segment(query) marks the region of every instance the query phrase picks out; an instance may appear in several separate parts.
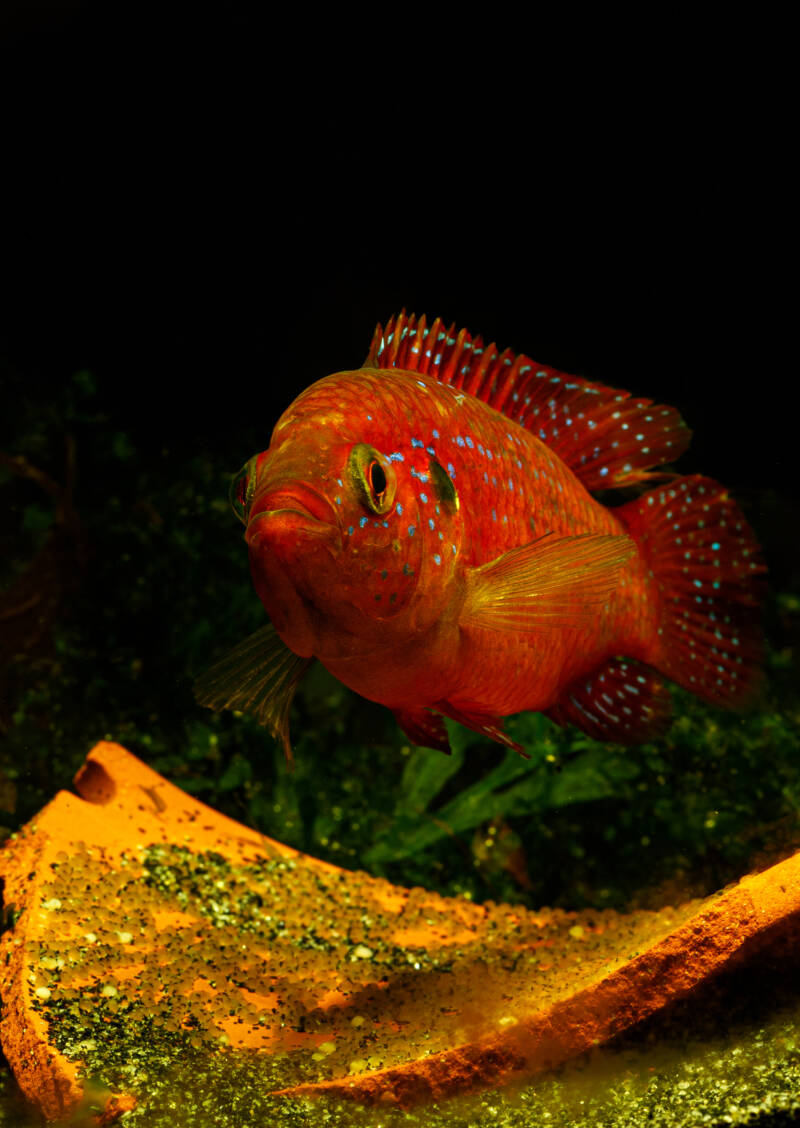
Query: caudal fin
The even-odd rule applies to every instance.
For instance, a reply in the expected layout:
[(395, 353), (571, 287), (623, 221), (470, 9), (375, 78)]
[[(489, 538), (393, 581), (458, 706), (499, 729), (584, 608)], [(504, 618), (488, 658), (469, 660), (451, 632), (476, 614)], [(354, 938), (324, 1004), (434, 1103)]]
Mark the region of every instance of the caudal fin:
[(737, 504), (717, 481), (693, 474), (651, 491), (615, 511), (621, 517), (648, 560), (660, 602), (659, 642), (652, 662), (668, 677), (713, 704), (735, 708), (752, 698), (761, 680), (762, 641), (760, 596), (764, 583), (758, 578), (766, 571), (758, 542)]

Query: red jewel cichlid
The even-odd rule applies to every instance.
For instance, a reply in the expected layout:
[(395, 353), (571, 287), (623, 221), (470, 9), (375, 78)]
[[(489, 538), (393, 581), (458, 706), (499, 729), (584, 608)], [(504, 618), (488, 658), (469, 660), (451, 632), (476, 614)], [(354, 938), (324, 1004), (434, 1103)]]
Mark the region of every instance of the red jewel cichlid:
[[(655, 736), (668, 723), (669, 695), (661, 674), (717, 705), (736, 707), (750, 698), (759, 679), (758, 574), (764, 571), (756, 539), (736, 504), (715, 480), (651, 469), (680, 456), (691, 434), (675, 409), (561, 372), (449, 328), (402, 314), (376, 330), (364, 367), (327, 376), (304, 391), (277, 421), (268, 449), (249, 461), (234, 483), (233, 504), (245, 525), (253, 582), (271, 621), (197, 681), (200, 703), (255, 712), (290, 753), (288, 713), (295, 687), (314, 658), (358, 694), (389, 707), (412, 743), (450, 751), (443, 717), (448, 717), (522, 752), (501, 729), (504, 716), (533, 709), (603, 740), (638, 742)], [(591, 494), (658, 481), (658, 486), (611, 508)]]

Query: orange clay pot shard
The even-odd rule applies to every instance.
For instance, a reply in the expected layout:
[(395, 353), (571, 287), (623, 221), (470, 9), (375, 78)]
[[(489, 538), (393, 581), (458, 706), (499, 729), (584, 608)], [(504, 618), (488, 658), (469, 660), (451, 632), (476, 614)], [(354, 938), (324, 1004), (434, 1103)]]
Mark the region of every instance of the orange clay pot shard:
[[(98, 1043), (121, 1037), (140, 1054), (160, 1031), (188, 1054), (281, 1057), (281, 1095), (329, 1095), (404, 1105), (531, 1076), (603, 1042), (693, 990), (732, 960), (749, 958), (763, 940), (796, 929), (800, 918), (800, 856), (793, 857), (708, 899), (656, 912), (569, 912), (472, 903), (400, 886), (310, 858), (216, 813), (163, 779), (120, 746), (102, 742), (91, 751), (75, 782), (80, 797), (62, 791), (0, 853), (7, 924), (0, 957), (2, 1047), (24, 1093), (51, 1120), (68, 1115), (84, 1098), (83, 1070), (93, 1078), (92, 1103), (97, 1104)], [(146, 1068), (141, 1081), (108, 1098), (103, 1124), (147, 1097)], [(126, 1088), (106, 1070), (105, 1083)]]

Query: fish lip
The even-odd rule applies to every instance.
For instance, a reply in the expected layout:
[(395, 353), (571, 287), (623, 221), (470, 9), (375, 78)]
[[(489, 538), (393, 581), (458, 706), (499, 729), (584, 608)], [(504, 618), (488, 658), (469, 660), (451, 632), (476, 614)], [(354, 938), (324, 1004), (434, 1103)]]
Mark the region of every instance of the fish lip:
[(294, 514), (298, 519), (296, 523), (312, 531), (321, 532), (331, 527), (338, 529), (338, 522), (332, 505), (323, 495), (306, 484), (295, 482), (268, 486), (259, 493), (252, 506), (249, 514), (247, 538), (249, 540), (256, 525), (264, 518), (277, 514), (282, 514), (284, 518)]

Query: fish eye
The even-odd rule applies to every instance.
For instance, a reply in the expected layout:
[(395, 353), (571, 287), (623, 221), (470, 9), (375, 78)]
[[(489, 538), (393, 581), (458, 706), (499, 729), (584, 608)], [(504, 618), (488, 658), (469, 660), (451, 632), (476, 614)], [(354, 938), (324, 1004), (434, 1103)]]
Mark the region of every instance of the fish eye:
[(381, 465), (377, 460), (373, 460), (368, 467), (367, 476), (372, 493), (374, 497), (379, 498), (385, 493), (387, 486), (386, 475)]
[(234, 513), (243, 524), (247, 524), (249, 510), (255, 485), (255, 458), (251, 458), (241, 469), (233, 479), (229, 492), (229, 500)]
[(349, 469), (351, 477), (365, 506), (375, 514), (382, 515), (388, 512), (393, 504), (396, 487), (396, 479), (390, 463), (377, 451), (367, 444), (358, 444), (352, 449), (349, 460)]

